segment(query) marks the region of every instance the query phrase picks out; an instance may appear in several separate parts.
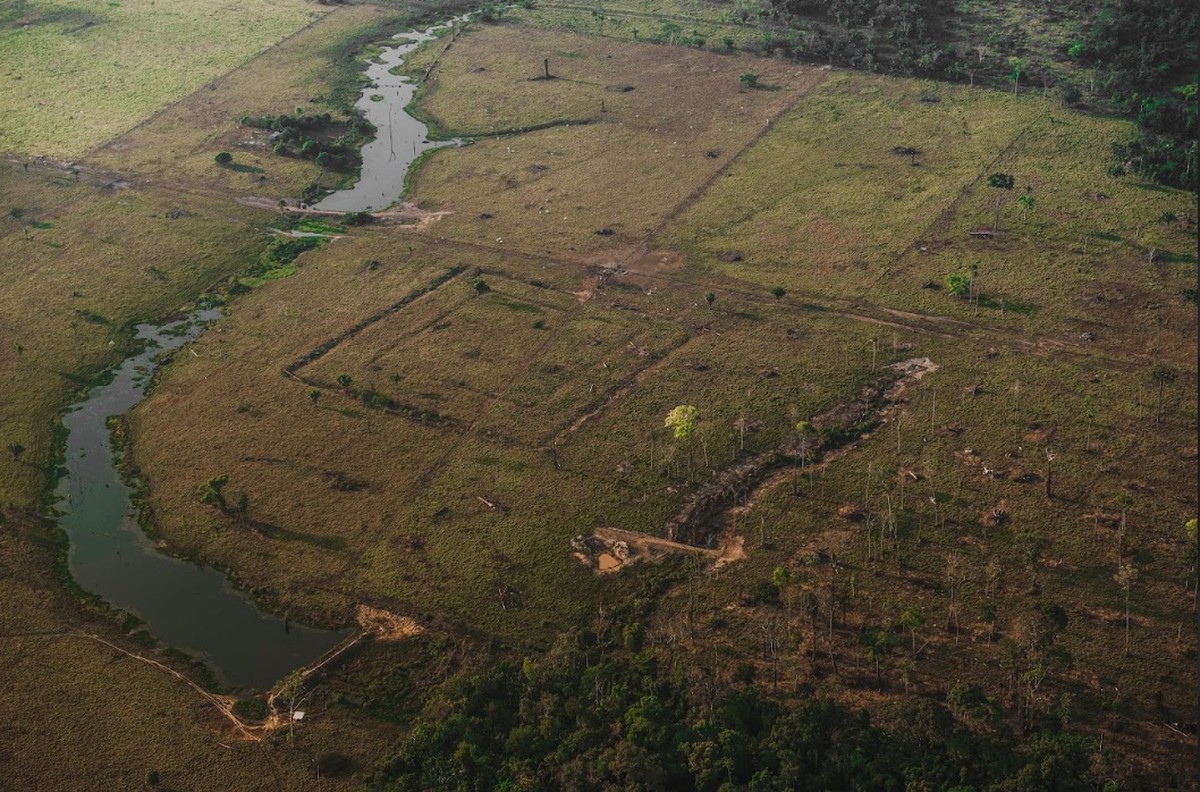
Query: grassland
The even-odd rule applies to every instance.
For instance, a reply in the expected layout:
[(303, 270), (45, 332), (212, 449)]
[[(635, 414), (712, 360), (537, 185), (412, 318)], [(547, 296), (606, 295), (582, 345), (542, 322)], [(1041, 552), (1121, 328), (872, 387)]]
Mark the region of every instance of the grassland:
[(3, 130), (0, 134), (0, 151), (75, 159), (196, 90), (323, 15), (326, 9), (298, 0), (263, 0), (251, 3), (225, 2), (199, 5), (171, 0), (130, 0), (120, 3), (82, 5), (58, 0), (10, 3), (0, 17), (0, 51), (4, 52)]
[[(722, 183), (724, 190), (710, 192), (658, 241), (690, 252), (693, 262), (739, 277), (827, 298), (864, 298), (896, 309), (982, 320), (1014, 331), (1054, 333), (1061, 341), (1091, 332), (1104, 348), (1154, 354), (1183, 365), (1195, 356), (1194, 337), (1189, 344), (1194, 308), (1181, 294), (1195, 279), (1194, 231), (1187, 223), (1189, 196), (1108, 176), (1104, 159), (1109, 140), (1128, 134), (1128, 124), (1065, 111), (1049, 102), (935, 84), (846, 75), (831, 80), (784, 118)], [(1173, 341), (1145, 349), (1146, 336), (1113, 319), (1132, 309), (1163, 329)], [(942, 287), (947, 275), (972, 271), (978, 271), (979, 305), (947, 295)], [(986, 178), (995, 172), (1012, 173), (1017, 183), (1012, 192), (989, 187)], [(921, 151), (915, 159), (891, 152), (897, 147)], [(802, 252), (783, 240), (807, 240)], [(971, 232), (989, 233), (999, 219), (996, 236), (971, 236)], [(1028, 211), (1019, 203), (1026, 194), (1034, 200)], [(830, 162), (831, 168), (813, 168), (813, 162)], [(742, 260), (721, 262), (732, 251)]]

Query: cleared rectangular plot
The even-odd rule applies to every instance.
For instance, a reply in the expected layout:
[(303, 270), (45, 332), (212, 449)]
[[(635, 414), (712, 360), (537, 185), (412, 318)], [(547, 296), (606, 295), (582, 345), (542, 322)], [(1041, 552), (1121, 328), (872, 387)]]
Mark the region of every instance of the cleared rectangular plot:
[(840, 297), (864, 293), (888, 262), (908, 246), (955, 201), (964, 187), (986, 172), (1023, 130), (1050, 108), (1049, 102), (937, 83), (846, 73), (837, 74), (775, 122), (768, 134), (736, 162), (691, 209), (662, 233), (658, 244), (687, 250), (692, 261), (737, 278)]

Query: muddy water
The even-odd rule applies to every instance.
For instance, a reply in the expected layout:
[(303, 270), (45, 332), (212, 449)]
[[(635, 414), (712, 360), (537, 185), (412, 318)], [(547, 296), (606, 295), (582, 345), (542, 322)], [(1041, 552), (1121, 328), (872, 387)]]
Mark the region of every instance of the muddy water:
[(403, 64), (405, 56), (424, 43), (437, 37), (437, 33), (467, 18), (467, 14), (419, 32), (405, 32), (395, 37), (400, 43), (393, 47), (385, 47), (383, 52), (369, 64), (365, 73), (370, 81), (355, 105), (377, 129), (375, 138), (361, 149), (363, 162), (359, 180), (351, 188), (330, 194), (315, 205), (317, 209), (343, 212), (381, 210), (398, 200), (402, 194), (405, 175), (413, 162), (423, 152), (429, 149), (455, 144), (460, 141), (429, 141), (427, 126), (407, 113), (405, 109), (414, 97), (418, 84), (407, 77), (393, 75), (390, 70)]
[(148, 342), (148, 349), (125, 360), (109, 384), (95, 388), (62, 419), (67, 430), (65, 471), (56, 491), (60, 523), (70, 539), (69, 568), (79, 585), (117, 607), (137, 615), (160, 644), (183, 650), (207, 662), (221, 682), (229, 686), (264, 690), (296, 668), (309, 664), (341, 640), (349, 631), (326, 631), (295, 625), (261, 611), (218, 570), (162, 555), (139, 526), (130, 491), (115, 467), (106, 418), (125, 413), (142, 399), (155, 355), (193, 340), (218, 312), (202, 311), (189, 318), (161, 326), (139, 325), (136, 334)]

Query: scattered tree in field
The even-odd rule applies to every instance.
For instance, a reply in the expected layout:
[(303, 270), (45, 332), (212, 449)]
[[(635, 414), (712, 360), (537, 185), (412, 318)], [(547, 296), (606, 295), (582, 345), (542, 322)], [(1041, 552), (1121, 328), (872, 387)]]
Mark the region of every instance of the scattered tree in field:
[(1130, 625), (1130, 591), (1138, 576), (1138, 569), (1131, 563), (1125, 563), (1120, 565), (1114, 577), (1114, 581), (1120, 586), (1124, 593), (1125, 609), (1125, 631), (1124, 652), (1128, 655), (1129, 649)]
[(1021, 207), (1021, 218), (1022, 222), (1026, 221), (1029, 213), (1037, 203), (1030, 187), (1026, 187), (1026, 192), (1017, 200)]
[(18, 461), (26, 449), (20, 442), (12, 442), (7, 445), (7, 449), (12, 457), (14, 461)]
[(958, 297), (963, 297), (969, 295), (971, 280), (970, 275), (962, 272), (953, 272), (946, 275), (944, 281), (946, 290), (952, 295)]
[(309, 390), (308, 395), (312, 404), (315, 406), (317, 406), (321, 393), (319, 389), (313, 388)]
[(1177, 378), (1177, 372), (1172, 368), (1164, 364), (1158, 364), (1152, 369), (1151, 376), (1152, 381), (1158, 385), (1158, 391), (1155, 422), (1161, 424), (1161, 411), (1165, 388), (1166, 386), (1175, 382)]
[(1054, 498), (1052, 484), (1052, 462), (1057, 458), (1057, 453), (1048, 447), (1044, 452), (1046, 461), (1046, 469), (1044, 483), (1044, 492), (1046, 499)]
[(161, 780), (159, 771), (152, 769), (147, 771), (145, 778), (146, 785), (152, 787), (156, 787), (160, 784)]
[(297, 669), (280, 682), (276, 690), (276, 695), (287, 704), (289, 732), (288, 737), (289, 741), (294, 739), (295, 714), (303, 699), (303, 684), (304, 680), (303, 669)]
[(775, 286), (770, 289), (770, 294), (775, 297), (777, 301), (781, 300), (787, 293), (786, 289), (780, 286)]
[(688, 479), (691, 480), (691, 439), (695, 432), (699, 414), (697, 408), (691, 405), (678, 405), (669, 412), (664, 421), (664, 426), (672, 429), (675, 439), (684, 443), (687, 450)]
[(864, 633), (861, 640), (866, 649), (867, 658), (874, 663), (877, 681), (881, 681), (881, 660), (889, 654), (895, 643), (895, 637), (891, 630), (884, 628), (876, 627), (868, 630)]
[(1089, 398), (1085, 398), (1083, 405), (1084, 414), (1087, 419), (1087, 431), (1085, 443), (1085, 452), (1091, 452), (1091, 438), (1094, 428), (1097, 415), (1097, 410), (1093, 401)]
[(1030, 592), (1036, 592), (1039, 587), (1037, 576), (1037, 562), (1045, 545), (1045, 541), (1037, 530), (1028, 524), (1022, 524), (1014, 533), (1018, 550), (1030, 576)]
[(917, 652), (915, 632), (925, 624), (925, 617), (922, 609), (915, 607), (906, 608), (901, 614), (900, 619), (900, 624), (905, 628), (910, 630), (912, 641), (912, 653), (915, 658)]
[[(1011, 174), (1000, 173), (994, 173), (989, 176), (988, 181), (989, 186), (1002, 191), (1010, 191), (1014, 188), (1015, 180)], [(994, 219), (992, 231), (997, 232), (999, 225), (1000, 215), (1004, 199), (1005, 192), (999, 192), (994, 200)]]
[(997, 611), (995, 603), (989, 600), (981, 604), (979, 610), (979, 619), (988, 626), (987, 635), (987, 643), (990, 647), (995, 631), (995, 624), (997, 615)]
[[(817, 436), (817, 431), (810, 421), (802, 420), (795, 423), (796, 441), (799, 446), (801, 461), (801, 474), (806, 469), (809, 456)], [(812, 470), (809, 468), (810, 491), (813, 483)], [(795, 494), (795, 483), (793, 479), (793, 494)]]
[(772, 583), (781, 595), (787, 587), (791, 580), (791, 573), (785, 566), (776, 566), (772, 573)]
[(228, 511), (228, 504), (223, 494), (223, 489), (229, 480), (228, 474), (222, 474), (209, 479), (201, 493), (201, 501), (209, 505), (215, 506), (220, 512), (225, 513)]
[(1197, 519), (1193, 518), (1184, 525), (1187, 544), (1184, 555), (1188, 565), (1187, 577), (1193, 588), (1193, 613), (1197, 608), (1196, 594), (1198, 581), (1197, 558), (1198, 553), (1197, 540)]
[(249, 501), (247, 493), (241, 491), (238, 495), (234, 509), (234, 512), (237, 517), (239, 525), (245, 527), (248, 520), (249, 510)]
[(716, 300), (716, 295), (710, 291), (705, 294), (705, 300), (708, 306), (711, 308)]
[(1011, 60), (1012, 70), (1009, 79), (1013, 82), (1015, 94), (1018, 90), (1020, 77), (1025, 70), (1026, 64), (1024, 60), (1019, 58), (1014, 58)]
[(223, 166), (232, 163), (234, 157), (228, 152), (223, 151), (215, 155), (214, 160), (217, 164)]
[(343, 373), (336, 376), (336, 381), (339, 386), (343, 388), (349, 388), (353, 381), (350, 375)]
[(676, 440), (686, 440), (691, 438), (694, 433), (699, 414), (697, 408), (691, 405), (678, 405), (669, 412), (664, 422), (664, 426), (672, 429)]
[(758, 85), (759, 75), (754, 73), (744, 73), (739, 76), (740, 85), (744, 88), (756, 88)]

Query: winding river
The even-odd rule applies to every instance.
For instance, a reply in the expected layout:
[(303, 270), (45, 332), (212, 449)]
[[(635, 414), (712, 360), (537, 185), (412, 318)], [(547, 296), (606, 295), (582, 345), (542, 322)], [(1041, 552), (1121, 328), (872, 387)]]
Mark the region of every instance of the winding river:
[(377, 128), (376, 137), (362, 148), (361, 178), (350, 188), (332, 193), (317, 203), (313, 208), (343, 212), (381, 210), (401, 198), (407, 172), (414, 161), (426, 150), (456, 144), (461, 141), (432, 141), (428, 139), (428, 127), (405, 111), (417, 91), (418, 84), (409, 78), (395, 74), (408, 54), (423, 44), (436, 38), (438, 33), (468, 18), (467, 14), (419, 32), (400, 33), (393, 37), (401, 43), (387, 48), (369, 63), (366, 72), (369, 82), (355, 106)]
[(138, 325), (137, 336), (147, 342), (147, 349), (124, 360), (109, 384), (96, 387), (62, 419), (67, 430), (65, 472), (56, 489), (59, 522), (71, 541), (68, 558), (70, 573), (82, 588), (139, 617), (158, 641), (206, 661), (220, 682), (231, 687), (265, 690), (297, 668), (313, 662), (351, 632), (320, 630), (294, 624), (261, 611), (246, 594), (237, 591), (221, 571), (163, 555), (140, 527), (131, 492), (115, 466), (107, 417), (125, 413), (142, 399), (155, 356), (181, 346), (199, 335), (206, 323), (220, 315), (216, 310), (202, 310), (187, 318), (160, 326)]
[[(157, 356), (195, 339), (220, 312), (202, 309), (186, 318), (161, 325), (138, 325), (137, 337), (146, 341), (146, 348), (122, 362), (110, 383), (93, 389), (62, 418), (67, 432), (64, 474), (55, 491), (59, 522), (70, 540), (68, 559), (71, 574), (82, 588), (139, 617), (157, 642), (179, 649), (206, 662), (222, 684), (236, 688), (265, 690), (297, 668), (309, 665), (351, 633), (308, 628), (263, 612), (220, 571), (164, 555), (140, 527), (131, 491), (116, 468), (107, 418), (126, 413), (142, 399)], [(464, 15), (421, 32), (396, 35), (402, 43), (388, 48), (366, 68), (370, 83), (356, 105), (378, 130), (376, 138), (363, 148), (362, 176), (352, 188), (329, 195), (315, 208), (349, 212), (384, 208), (400, 198), (407, 169), (424, 150), (457, 142), (431, 142), (425, 125), (405, 112), (417, 89), (416, 83), (391, 72), (403, 63), (404, 56), (445, 29), (468, 18)]]

